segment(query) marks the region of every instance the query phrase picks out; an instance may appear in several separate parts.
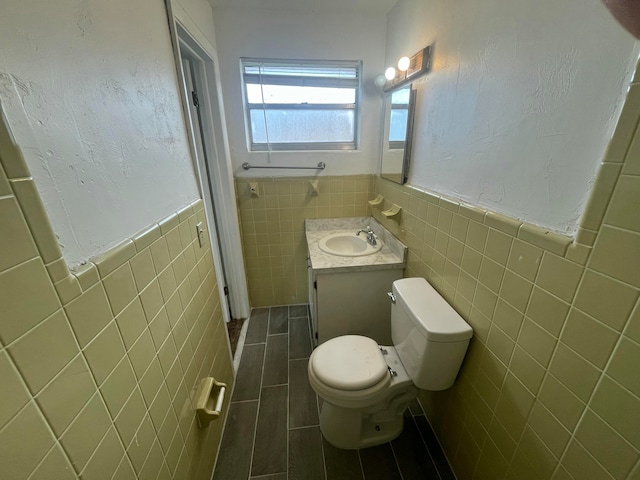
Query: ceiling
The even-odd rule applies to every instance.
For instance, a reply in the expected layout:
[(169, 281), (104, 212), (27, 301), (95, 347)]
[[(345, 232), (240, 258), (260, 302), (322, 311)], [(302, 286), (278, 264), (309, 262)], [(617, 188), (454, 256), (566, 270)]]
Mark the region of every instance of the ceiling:
[(209, 2), (214, 8), (218, 7), (233, 8), (254, 8), (258, 9), (319, 12), (333, 12), (337, 13), (344, 12), (375, 13), (386, 14), (397, 2), (397, 0), (209, 0)]

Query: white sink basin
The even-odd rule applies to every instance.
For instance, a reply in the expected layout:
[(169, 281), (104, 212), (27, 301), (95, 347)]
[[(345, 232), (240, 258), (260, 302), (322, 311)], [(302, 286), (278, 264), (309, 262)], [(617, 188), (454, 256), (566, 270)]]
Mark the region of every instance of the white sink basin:
[(379, 251), (382, 247), (382, 243), (378, 240), (375, 246), (370, 245), (366, 240), (366, 233), (360, 237), (355, 235), (355, 233), (340, 232), (324, 236), (319, 242), (319, 247), (322, 251), (333, 255), (350, 257), (370, 255)]

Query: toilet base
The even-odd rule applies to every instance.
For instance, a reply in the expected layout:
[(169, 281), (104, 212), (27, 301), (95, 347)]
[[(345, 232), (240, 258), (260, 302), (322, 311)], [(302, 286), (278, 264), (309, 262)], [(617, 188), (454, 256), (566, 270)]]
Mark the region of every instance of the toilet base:
[(392, 440), (399, 436), (403, 429), (403, 414), (409, 404), (417, 395), (417, 389), (413, 387), (394, 397), (393, 401), (384, 402), (385, 408), (379, 409), (380, 405), (364, 410), (340, 407), (332, 404), (325, 400), (322, 405), (320, 416), (320, 430), (327, 441), (335, 447), (343, 449), (360, 449), (383, 444)]
[(352, 410), (334, 406), (325, 401), (322, 406), (320, 418), (320, 430), (327, 441), (334, 446), (341, 449), (359, 449), (382, 444), (392, 440), (399, 436), (403, 428), (403, 414), (393, 416), (382, 421), (374, 421), (368, 414), (360, 415)]

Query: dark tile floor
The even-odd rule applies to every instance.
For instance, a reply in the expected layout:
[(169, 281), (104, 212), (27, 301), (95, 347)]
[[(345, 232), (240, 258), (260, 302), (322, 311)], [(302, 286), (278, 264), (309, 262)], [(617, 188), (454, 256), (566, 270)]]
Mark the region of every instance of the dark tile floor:
[(454, 477), (418, 402), (414, 402), (405, 415), (405, 426), (402, 434), (390, 443), (362, 450), (340, 450), (328, 444), (322, 437), (319, 427), (319, 401), (307, 380), (307, 362), (312, 349), (307, 305), (253, 309), (251, 316), (228, 418), (214, 475), (214, 480), (244, 480), (248, 479), (281, 480), (393, 480), (450, 480)]

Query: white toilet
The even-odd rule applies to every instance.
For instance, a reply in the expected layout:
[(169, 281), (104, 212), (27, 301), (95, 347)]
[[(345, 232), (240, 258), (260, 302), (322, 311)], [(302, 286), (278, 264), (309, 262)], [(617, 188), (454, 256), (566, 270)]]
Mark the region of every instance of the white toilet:
[(424, 278), (406, 278), (394, 281), (391, 296), (391, 325), (393, 346), (379, 346), (373, 339), (356, 335), (347, 335), (330, 339), (316, 348), (310, 357), (308, 369), (309, 381), (314, 390), (323, 400), (320, 418), (320, 428), (327, 441), (338, 448), (349, 449), (363, 448), (384, 443), (398, 436), (403, 429), (403, 413), (420, 389), (436, 391), (447, 389), (453, 385), (472, 336), (472, 329)]

